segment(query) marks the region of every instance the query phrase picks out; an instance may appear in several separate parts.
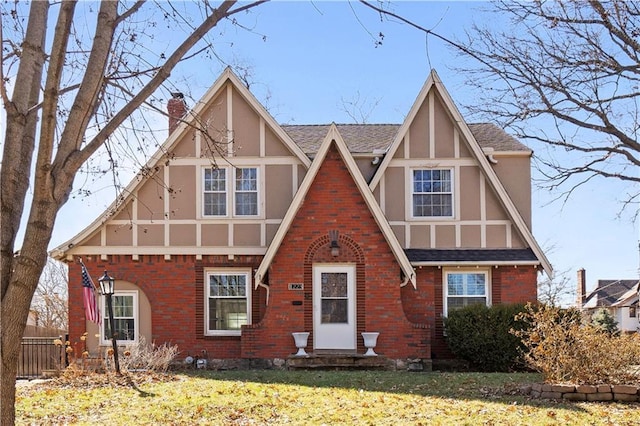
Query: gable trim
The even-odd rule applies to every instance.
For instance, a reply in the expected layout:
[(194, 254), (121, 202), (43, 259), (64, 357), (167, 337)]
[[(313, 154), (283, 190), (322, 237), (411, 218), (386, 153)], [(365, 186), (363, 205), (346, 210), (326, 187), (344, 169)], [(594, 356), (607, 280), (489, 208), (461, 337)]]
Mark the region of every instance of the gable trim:
[[(292, 154), (307, 168), (311, 166), (311, 161), (254, 96), (243, 84), (231, 69), (227, 67), (205, 94), (178, 124), (174, 131), (170, 134), (160, 148), (150, 157), (145, 166), (144, 170), (154, 170), (157, 164), (161, 164), (166, 154), (182, 137), (190, 128), (188, 123), (196, 121), (198, 116), (209, 104), (218, 93), (224, 88), (225, 84), (230, 83), (226, 88), (228, 101), (227, 107), (228, 123), (232, 126), (231, 119), (232, 97), (230, 93), (234, 87), (257, 113), (260, 119), (261, 127), (264, 121), (286, 145)], [(109, 220), (117, 215), (128, 203), (132, 202), (138, 189), (149, 179), (141, 178), (143, 174), (139, 173), (132, 178), (130, 182), (122, 191), (123, 197), (118, 197), (89, 225), (70, 239), (50, 251), (50, 255), (56, 259), (62, 260), (70, 256), (68, 252), (71, 248), (89, 237)], [(200, 155), (200, 131), (196, 131), (196, 153)], [(231, 141), (232, 137), (229, 131), (227, 136)], [(231, 144), (228, 144), (228, 149), (231, 150)], [(166, 166), (164, 173), (168, 173)], [(164, 200), (168, 200), (167, 193)]]
[(255, 274), (255, 288), (263, 284), (263, 280), (270, 266), (293, 222), (321, 166), (325, 159), (331, 145), (335, 144), (344, 162), (358, 189), (391, 249), (404, 275), (404, 280), (400, 285), (404, 286), (410, 281), (415, 288), (416, 283), (414, 270), (392, 230), (376, 200), (360, 172), (335, 124), (332, 124), (288, 210), (270, 245), (267, 250), (264, 257)]
[[(553, 268), (517, 209), (490, 164), (483, 151), (470, 130), (435, 70), (431, 70), (429, 75), (410, 111), (397, 133), (395, 139), (388, 149), (384, 158), (368, 186), (372, 192), (380, 182), (395, 153), (405, 137), (409, 135), (409, 129), (425, 100), (431, 103), (433, 96), (431, 89), (437, 91), (454, 122), (454, 128), (462, 134), (469, 143), (469, 147), (486, 179), (497, 193), (499, 199), (519, 233), (533, 251), (545, 272), (551, 277)], [(405, 153), (408, 152), (408, 144), (404, 144)], [(429, 114), (433, 112), (432, 106)], [(431, 148), (429, 155), (432, 155)]]

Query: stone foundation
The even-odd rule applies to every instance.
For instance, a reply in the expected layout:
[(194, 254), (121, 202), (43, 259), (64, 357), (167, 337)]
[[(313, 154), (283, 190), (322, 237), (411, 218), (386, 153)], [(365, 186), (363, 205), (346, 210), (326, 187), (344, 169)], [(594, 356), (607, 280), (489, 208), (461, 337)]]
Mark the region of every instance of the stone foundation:
[(549, 399), (561, 399), (571, 401), (607, 401), (630, 402), (636, 402), (640, 401), (640, 386), (632, 385), (574, 385), (558, 384), (554, 385), (550, 384), (532, 384), (530, 394), (532, 397)]
[(205, 363), (199, 363), (194, 359), (192, 363), (177, 362), (171, 365), (173, 370), (195, 369), (220, 370), (276, 369), (276, 370), (299, 369), (360, 369), (364, 370), (371, 369), (378, 369), (394, 371), (404, 371), (425, 372), (432, 371), (431, 359), (388, 359), (384, 357), (368, 357), (360, 355), (347, 356), (329, 355), (310, 355), (306, 357), (291, 356), (286, 359), (277, 358), (273, 359), (207, 359)]

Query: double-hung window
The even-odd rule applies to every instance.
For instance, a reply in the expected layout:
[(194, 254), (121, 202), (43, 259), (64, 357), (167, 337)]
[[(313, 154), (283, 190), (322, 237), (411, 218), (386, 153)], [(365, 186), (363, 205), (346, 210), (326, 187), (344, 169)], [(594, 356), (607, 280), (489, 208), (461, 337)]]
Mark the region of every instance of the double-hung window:
[(240, 216), (254, 216), (258, 215), (258, 187), (257, 168), (235, 168), (235, 215)]
[(450, 271), (445, 273), (444, 277), (445, 301), (444, 313), (446, 317), (452, 310), (474, 304), (484, 304), (488, 306), (490, 304), (489, 293), (489, 279), (487, 271)]
[(453, 211), (452, 169), (416, 169), (412, 171), (412, 189), (413, 217), (453, 217)]
[[(203, 180), (203, 216), (229, 216), (229, 210), (228, 205), (233, 205), (233, 216), (257, 216), (259, 213), (258, 208), (259, 202), (258, 185), (258, 169), (255, 167), (233, 168), (208, 168), (204, 169)], [(229, 180), (233, 185), (232, 195), (230, 193), (230, 187)]]
[[(139, 332), (138, 327), (138, 295), (136, 291), (121, 291), (113, 293), (112, 300), (113, 316), (115, 324), (116, 338), (117, 342), (121, 344), (133, 343), (137, 340)], [(102, 311), (104, 315), (102, 327), (102, 343), (106, 344), (112, 340), (112, 332), (110, 326), (111, 322), (106, 304), (106, 297), (102, 297)]]
[(227, 216), (227, 187), (226, 168), (208, 168), (204, 170), (204, 196), (203, 203), (205, 216)]
[(206, 272), (205, 294), (206, 298), (206, 335), (240, 335), (241, 325), (250, 324), (250, 271), (213, 270)]

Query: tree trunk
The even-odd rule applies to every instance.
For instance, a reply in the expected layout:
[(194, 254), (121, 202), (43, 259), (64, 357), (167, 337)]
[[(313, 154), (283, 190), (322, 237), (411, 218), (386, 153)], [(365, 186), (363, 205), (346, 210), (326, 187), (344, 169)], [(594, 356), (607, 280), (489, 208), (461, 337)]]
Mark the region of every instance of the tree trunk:
[[(258, 6), (267, 0), (258, 0), (230, 10), (236, 4), (234, 0), (224, 1), (205, 18), (157, 70), (147, 83), (119, 110), (109, 120), (91, 140), (85, 142), (87, 127), (102, 101), (100, 95), (105, 87), (105, 69), (113, 51), (114, 29), (142, 6), (143, 2), (135, 2), (129, 9), (121, 8), (122, 14), (118, 15), (118, 2), (101, 2), (90, 56), (67, 120), (61, 127), (62, 133), (56, 133), (58, 100), (62, 72), (75, 1), (61, 2), (46, 74), (45, 90), (41, 91), (46, 54), (44, 50), (48, 19), (49, 1), (31, 1), (27, 31), (21, 45), (19, 64), (11, 101), (4, 96), (7, 120), (0, 177), (0, 404), (0, 426), (15, 424), (15, 384), (21, 343), (31, 302), (47, 259), (47, 249), (58, 212), (69, 196), (75, 176), (79, 169), (105, 142), (110, 135), (167, 79), (171, 72), (197, 42), (223, 19)], [(25, 208), (26, 192), (31, 186), (33, 197), (22, 246), (16, 253), (16, 240)], [(29, 173), (32, 168), (36, 146), (38, 150), (34, 176)], [(43, 115), (40, 124), (37, 117), (41, 110)]]

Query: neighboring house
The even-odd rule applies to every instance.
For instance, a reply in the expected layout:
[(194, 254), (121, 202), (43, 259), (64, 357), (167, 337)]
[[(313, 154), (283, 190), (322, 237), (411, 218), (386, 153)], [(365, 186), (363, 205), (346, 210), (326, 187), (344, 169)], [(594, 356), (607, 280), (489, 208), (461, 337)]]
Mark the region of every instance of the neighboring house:
[(578, 270), (578, 295), (579, 305), (582, 311), (590, 316), (597, 312), (600, 309), (606, 309), (616, 321), (619, 329), (626, 332), (637, 332), (640, 328), (639, 292), (640, 286), (638, 279), (618, 280), (598, 280), (596, 288), (588, 294), (586, 292), (586, 278), (584, 269)]
[[(493, 124), (466, 124), (437, 75), (432, 71), (402, 125), (280, 125), (228, 68), (182, 122), (176, 121), (186, 110), (179, 93), (169, 103), (170, 137), (117, 201), (86, 229), (51, 253), (69, 264), (69, 318), (71, 341), (76, 341), (84, 332), (101, 337), (87, 342), (91, 351), (109, 343), (106, 332), (84, 319), (81, 276), (80, 257), (96, 282), (106, 269), (116, 280), (115, 316), (121, 345), (145, 336), (147, 342), (176, 344), (184, 355), (206, 353), (210, 359), (283, 359), (296, 352), (292, 332), (310, 332), (307, 352), (364, 353), (361, 332), (380, 332), (375, 352), (392, 360), (446, 358), (450, 355), (443, 336), (443, 319), (451, 309), (474, 303), (490, 304), (535, 301), (538, 272), (552, 270), (531, 232), (530, 150)], [(210, 136), (224, 142), (222, 154), (210, 146)], [(188, 124), (208, 125), (208, 135)]]

